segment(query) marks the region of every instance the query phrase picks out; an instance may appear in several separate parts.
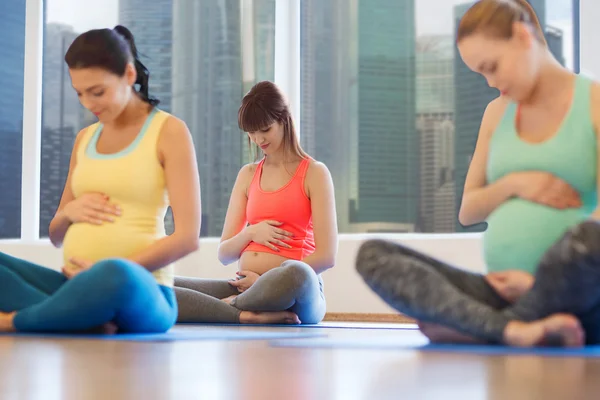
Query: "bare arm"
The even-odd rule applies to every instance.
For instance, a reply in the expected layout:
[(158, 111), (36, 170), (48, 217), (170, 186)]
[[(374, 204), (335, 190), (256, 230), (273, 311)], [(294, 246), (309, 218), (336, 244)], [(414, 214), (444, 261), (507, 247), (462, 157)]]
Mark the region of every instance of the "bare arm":
[(483, 117), (474, 154), (467, 173), (461, 207), (459, 213), (459, 222), (466, 226), (482, 222), (501, 204), (517, 193), (517, 187), (514, 175), (508, 175), (487, 186), (486, 177), (486, 168), (488, 159), (489, 143), (492, 135), (504, 112), (506, 106), (505, 99), (497, 98), (488, 105)]
[(336, 213), (334, 187), (330, 173), (326, 166), (319, 162), (312, 162), (308, 169), (306, 179), (307, 193), (309, 196), (311, 204), (314, 235), (315, 241), (315, 252), (301, 261), (308, 264), (319, 274), (334, 266), (338, 247), (338, 233)]
[(78, 147), (82, 136), (87, 128), (79, 132), (79, 133), (76, 137), (72, 151), (68, 174), (65, 184), (60, 202), (56, 212), (49, 226), (49, 237), (51, 242), (55, 247), (60, 248), (62, 244), (67, 231), (71, 224), (71, 222), (63, 212), (66, 205), (75, 199), (71, 188), (72, 176), (73, 171), (76, 165), (76, 156)]
[(174, 219), (175, 229), (171, 235), (157, 241), (142, 251), (128, 258), (151, 271), (159, 269), (193, 252), (198, 248), (201, 223), (200, 183), (195, 151), (190, 133), (185, 123), (171, 116), (164, 124), (158, 143), (158, 151), (165, 173), (166, 184)]
[(243, 250), (252, 240), (252, 236), (247, 226), (246, 208), (247, 202), (247, 189), (252, 178), (255, 166), (250, 164), (243, 167), (239, 172), (231, 194), (221, 237), (221, 241), (218, 250), (218, 259), (224, 265), (228, 265), (238, 260)]
[[(592, 86), (591, 97), (591, 104), (592, 120), (594, 128), (596, 133), (597, 139), (597, 152), (598, 156), (597, 175), (597, 185), (598, 197), (600, 201), (600, 84), (596, 83)], [(596, 219), (600, 219), (600, 202), (595, 211), (593, 212), (592, 217)]]

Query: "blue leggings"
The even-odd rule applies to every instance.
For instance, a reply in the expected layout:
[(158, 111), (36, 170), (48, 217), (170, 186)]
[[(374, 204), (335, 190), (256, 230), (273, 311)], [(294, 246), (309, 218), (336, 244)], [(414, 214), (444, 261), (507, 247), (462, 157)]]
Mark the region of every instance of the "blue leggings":
[(169, 287), (158, 285), (152, 274), (144, 268), (130, 261), (121, 259), (109, 259), (98, 262), (88, 270), (84, 271), (69, 280), (61, 273), (5, 254), (0, 252), (0, 311), (7, 312), (17, 311), (14, 320), (15, 330), (22, 332), (80, 332), (96, 328), (111, 321), (116, 324), (120, 333), (162, 333), (170, 329), (177, 320), (177, 304), (173, 289)]

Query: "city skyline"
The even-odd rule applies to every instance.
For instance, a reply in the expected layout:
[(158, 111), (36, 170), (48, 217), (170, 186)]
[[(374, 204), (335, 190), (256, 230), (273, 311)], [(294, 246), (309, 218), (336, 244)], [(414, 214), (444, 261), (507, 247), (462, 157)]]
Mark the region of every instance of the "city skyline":
[[(118, 23), (118, 6), (119, 0), (104, 0), (100, 2), (89, 3), (78, 0), (48, 0), (49, 5), (48, 12), (48, 22), (66, 23), (72, 26), (74, 30), (82, 32), (88, 29), (104, 27), (112, 27)], [(465, 2), (460, 0), (420, 0), (415, 3), (416, 29), (416, 36), (452, 34), (453, 26), (451, 15), (455, 6)], [(573, 49), (571, 44), (573, 40), (572, 27), (572, 2), (552, 0), (546, 12), (548, 24), (565, 31), (565, 54), (572, 54)], [(567, 56), (567, 65), (572, 65), (572, 59)], [(430, 10), (437, 10), (431, 14)]]
[(20, 235), (21, 209), (22, 146), (24, 83), (25, 36), (25, 6), (21, 0), (6, 0), (0, 18), (0, 29), (3, 33), (0, 37), (0, 98), (0, 191), (2, 195), (0, 203), (0, 238), (10, 238)]
[[(303, 0), (301, 7), (301, 96), (300, 139), (305, 150), (330, 168), (334, 181), (340, 232), (452, 232), (458, 230), (456, 213), (462, 182), (481, 116), (479, 109), (486, 104), (484, 97), (493, 94), (478, 75), (462, 67), (454, 45), (453, 28), (440, 35), (441, 25), (456, 25), (456, 19), (445, 15), (446, 22), (427, 32), (431, 16), (421, 13), (423, 2), (412, 0)], [(151, 71), (151, 93), (163, 100), (162, 107), (187, 122), (193, 136), (201, 176), (203, 208), (203, 236), (219, 236), (233, 185), (240, 166), (249, 161), (244, 135), (237, 126), (236, 112), (243, 95), (257, 80), (274, 79), (275, 0), (237, 0), (190, 2), (183, 0), (133, 0), (109, 1), (93, 22), (69, 26), (67, 21), (53, 22), (66, 0), (49, 0), (45, 33), (41, 209), (40, 234), (44, 236), (64, 186), (74, 134), (95, 120), (77, 103), (61, 54), (75, 36), (85, 30), (122, 24), (132, 29), (143, 61)], [(545, 20), (555, 14), (543, 0), (533, 0), (547, 31), (550, 47), (559, 59), (567, 59), (567, 34)], [(459, 99), (477, 100), (470, 106)], [(463, 2), (454, 1), (452, 11)], [(95, 14), (93, 5), (87, 14)]]

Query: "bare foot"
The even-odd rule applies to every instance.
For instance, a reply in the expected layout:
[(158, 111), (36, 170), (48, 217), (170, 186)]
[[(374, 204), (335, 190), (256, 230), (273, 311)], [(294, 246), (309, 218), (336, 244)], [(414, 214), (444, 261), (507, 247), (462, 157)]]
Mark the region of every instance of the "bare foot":
[(564, 314), (555, 314), (546, 318), (529, 323), (517, 321), (511, 321), (506, 327), (504, 333), (504, 341), (509, 345), (521, 347), (527, 347), (540, 346), (557, 342), (562, 346), (567, 347), (582, 347), (585, 343), (585, 334), (578, 319), (572, 315)]
[(225, 303), (230, 304), (232, 300), (236, 298), (237, 296), (238, 295), (234, 295), (230, 296), (226, 298), (222, 299), (222, 301), (227, 302)]
[(276, 312), (258, 312), (242, 311), (240, 315), (240, 323), (245, 324), (300, 324), (301, 322), (296, 314), (291, 312), (286, 311)]
[(441, 325), (430, 323), (418, 322), (418, 326), (421, 333), (429, 339), (431, 343), (472, 344), (477, 344), (481, 342), (469, 336), (463, 334), (450, 328)]
[(0, 313), (0, 332), (12, 332), (16, 331), (13, 322), (14, 317), (16, 313), (16, 312), (7, 313), (1, 312)]

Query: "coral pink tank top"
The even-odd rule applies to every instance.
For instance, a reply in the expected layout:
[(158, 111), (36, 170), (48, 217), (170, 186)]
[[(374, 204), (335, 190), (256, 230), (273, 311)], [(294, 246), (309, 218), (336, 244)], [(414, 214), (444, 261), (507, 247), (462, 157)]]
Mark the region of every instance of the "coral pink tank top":
[(313, 228), (311, 203), (304, 190), (304, 182), (307, 170), (311, 160), (306, 158), (301, 162), (294, 175), (288, 183), (276, 191), (264, 191), (259, 187), (265, 159), (263, 158), (257, 167), (248, 191), (248, 198), (246, 210), (247, 221), (252, 225), (265, 220), (275, 220), (283, 223), (278, 227), (295, 235), (285, 241), (293, 248), (285, 248), (277, 246), (281, 251), (277, 252), (261, 244), (251, 242), (243, 251), (265, 252), (279, 255), (290, 259), (301, 260), (314, 252), (315, 248)]

